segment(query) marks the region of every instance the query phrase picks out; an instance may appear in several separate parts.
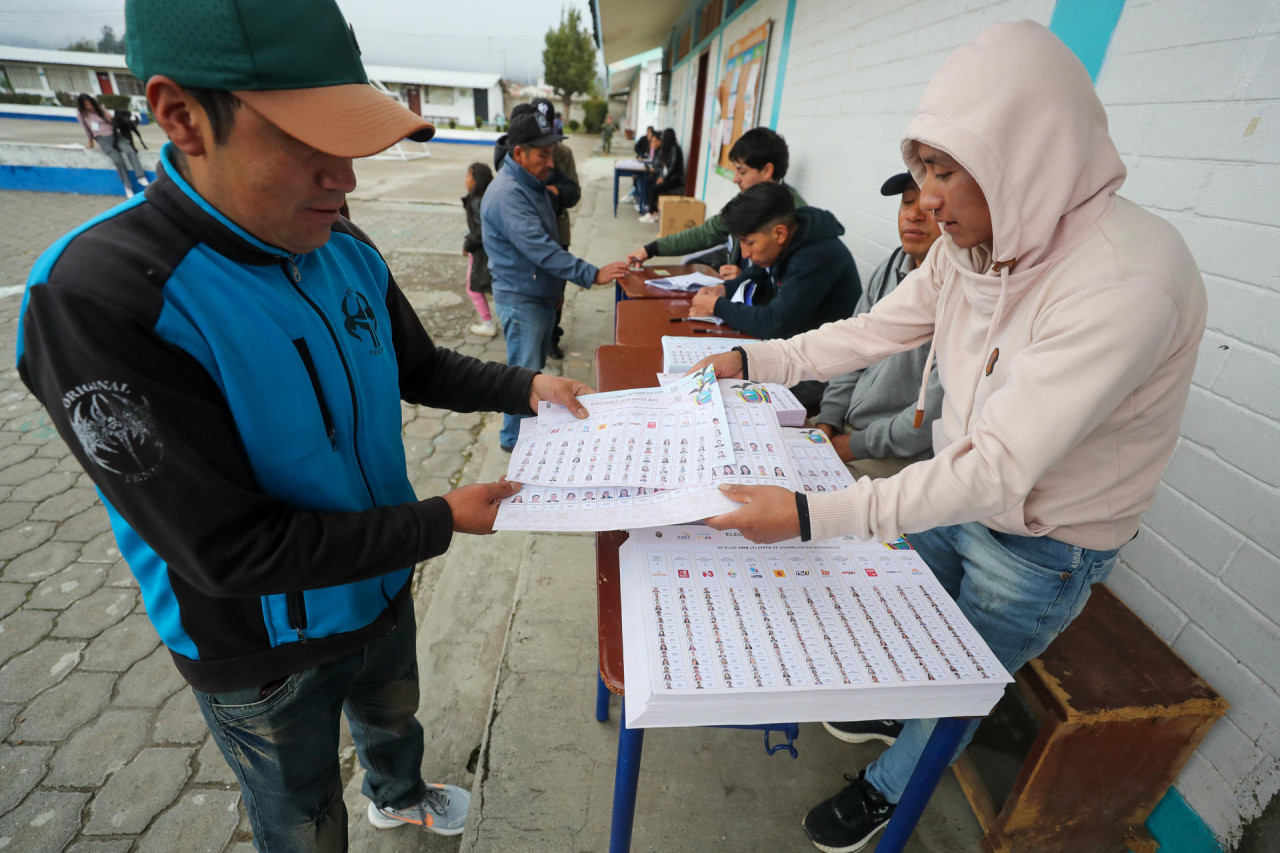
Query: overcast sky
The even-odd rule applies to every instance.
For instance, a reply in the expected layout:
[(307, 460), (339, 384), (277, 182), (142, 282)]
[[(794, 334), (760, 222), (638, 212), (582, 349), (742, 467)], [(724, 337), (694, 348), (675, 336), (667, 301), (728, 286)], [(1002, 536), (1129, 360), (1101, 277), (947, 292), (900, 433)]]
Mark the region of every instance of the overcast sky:
[[(585, 28), (591, 30), (589, 0), (337, 0), (355, 30), (365, 63), (474, 71), (496, 71), (511, 79), (530, 81), (542, 72), (541, 52), (546, 31), (558, 24), (562, 7), (578, 8)], [(104, 25), (112, 26), (118, 36), (124, 31), (123, 0), (0, 0), (0, 42), (19, 46), (61, 48), (84, 37), (97, 41)]]

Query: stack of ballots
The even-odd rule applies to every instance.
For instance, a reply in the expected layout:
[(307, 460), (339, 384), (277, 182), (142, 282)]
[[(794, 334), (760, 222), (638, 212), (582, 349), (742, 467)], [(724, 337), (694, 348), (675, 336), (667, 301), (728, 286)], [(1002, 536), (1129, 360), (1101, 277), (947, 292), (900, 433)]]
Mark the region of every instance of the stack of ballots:
[(735, 531), (715, 531), (701, 526), (677, 526), (631, 531), (619, 554), (627, 726), (636, 727), (731, 725), (861, 719), (895, 719), (987, 715), (1012, 679), (919, 557), (903, 540), (891, 545), (848, 538), (806, 543), (794, 540), (767, 546), (751, 544)]

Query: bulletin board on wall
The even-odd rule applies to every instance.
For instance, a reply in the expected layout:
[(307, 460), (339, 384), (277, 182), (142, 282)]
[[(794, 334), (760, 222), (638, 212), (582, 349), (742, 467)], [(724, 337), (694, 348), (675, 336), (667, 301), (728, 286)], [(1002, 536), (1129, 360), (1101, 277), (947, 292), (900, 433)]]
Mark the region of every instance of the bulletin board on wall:
[(722, 75), (712, 104), (710, 129), (714, 162), (718, 173), (726, 177), (732, 177), (733, 168), (729, 160), (729, 152), (744, 132), (759, 125), (762, 115), (762, 102), (765, 72), (772, 27), (771, 19), (732, 44), (728, 50)]

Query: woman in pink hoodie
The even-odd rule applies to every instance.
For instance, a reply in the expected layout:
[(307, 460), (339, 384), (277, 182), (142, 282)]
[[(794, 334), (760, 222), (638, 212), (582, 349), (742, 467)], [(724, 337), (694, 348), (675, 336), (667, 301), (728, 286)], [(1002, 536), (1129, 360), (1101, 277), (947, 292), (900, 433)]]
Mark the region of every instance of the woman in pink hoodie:
[[(718, 375), (791, 385), (804, 380), (826, 380), (930, 341), (944, 391), (943, 413), (933, 426), (933, 457), (884, 480), (862, 479), (843, 492), (804, 495), (769, 486), (730, 486), (725, 493), (747, 506), (707, 521), (715, 528), (737, 528), (755, 542), (851, 535), (888, 541), (904, 533), (1010, 673), (1043, 650), (1083, 608), (1091, 585), (1107, 578), (1121, 546), (1135, 535), (1175, 445), (1205, 322), (1206, 296), (1197, 266), (1181, 236), (1169, 223), (1115, 194), (1126, 176), (1088, 73), (1066, 46), (1040, 24), (1025, 21), (992, 26), (951, 56), (928, 86), (902, 143), (903, 158), (922, 190), (921, 202), (944, 231), (922, 264), (869, 313), (785, 340), (754, 343), (710, 360)], [(838, 724), (843, 740), (879, 739), (894, 744), (840, 793), (809, 811), (804, 824), (816, 846), (827, 851), (857, 851), (887, 822), (933, 726), (933, 720)]]

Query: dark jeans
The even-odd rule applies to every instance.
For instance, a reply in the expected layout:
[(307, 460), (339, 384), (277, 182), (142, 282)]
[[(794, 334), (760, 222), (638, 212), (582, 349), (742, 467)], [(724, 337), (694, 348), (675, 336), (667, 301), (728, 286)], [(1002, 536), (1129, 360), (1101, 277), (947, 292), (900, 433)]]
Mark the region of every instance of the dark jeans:
[[(507, 363), (539, 371), (544, 368), (552, 342), (552, 336), (555, 323), (555, 300), (544, 302), (524, 302), (512, 304), (504, 303), (500, 294), (495, 293), (495, 310), (500, 321), (507, 349)], [(500, 445), (505, 448), (513, 448), (518, 438), (520, 422), (525, 415), (504, 414), (503, 426), (500, 431)]]
[(340, 713), (345, 711), (361, 764), (366, 770), (362, 793), (380, 806), (402, 807), (419, 802), (426, 791), (422, 778), (423, 730), (414, 716), (419, 703), (414, 621), (411, 609), (392, 633), (357, 653), (292, 675), (263, 699), (259, 687), (213, 694), (192, 690), (214, 739), (237, 778), (260, 853), (288, 853), (308, 851), (345, 851), (347, 847), (347, 819), (338, 759)]
[(658, 179), (648, 184), (647, 212), (656, 213), (658, 208), (657, 203), (658, 195), (679, 194), (684, 190), (683, 179), (674, 181)]

